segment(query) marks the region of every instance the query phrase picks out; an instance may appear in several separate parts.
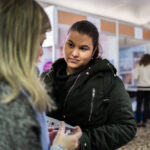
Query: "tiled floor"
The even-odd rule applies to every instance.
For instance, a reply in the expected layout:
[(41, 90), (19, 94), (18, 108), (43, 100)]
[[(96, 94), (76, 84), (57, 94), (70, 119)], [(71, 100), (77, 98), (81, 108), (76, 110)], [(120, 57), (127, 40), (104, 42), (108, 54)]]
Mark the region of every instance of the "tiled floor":
[(118, 149), (119, 150), (150, 150), (150, 119), (147, 123), (147, 124), (146, 128), (140, 127), (139, 129), (138, 127), (137, 133), (134, 139), (126, 145)]

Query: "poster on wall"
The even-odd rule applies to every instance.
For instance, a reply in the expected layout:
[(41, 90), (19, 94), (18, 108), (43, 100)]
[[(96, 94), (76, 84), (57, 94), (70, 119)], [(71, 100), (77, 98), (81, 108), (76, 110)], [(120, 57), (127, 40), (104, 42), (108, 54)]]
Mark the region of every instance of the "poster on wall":
[(139, 61), (143, 55), (147, 52), (146, 46), (144, 45), (139, 45), (141, 46), (136, 46), (128, 48), (120, 49), (119, 65), (120, 69), (120, 74), (122, 77), (124, 83), (126, 87), (136, 87), (136, 83), (133, 77), (133, 72), (135, 67), (139, 62)]

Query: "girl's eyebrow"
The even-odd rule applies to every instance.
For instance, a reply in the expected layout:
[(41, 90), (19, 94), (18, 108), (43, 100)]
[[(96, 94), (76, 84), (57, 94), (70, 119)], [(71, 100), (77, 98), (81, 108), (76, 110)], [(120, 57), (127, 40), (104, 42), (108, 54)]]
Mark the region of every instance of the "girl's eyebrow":
[(72, 40), (68, 40), (68, 42), (72, 42), (73, 44), (73, 41)]
[(80, 45), (80, 47), (89, 48), (91, 48), (87, 45)]
[[(81, 45), (78, 47), (82, 47), (90, 49), (91, 48), (87, 45)], [(74, 44), (75, 43), (71, 40), (68, 40), (68, 42), (70, 42)]]

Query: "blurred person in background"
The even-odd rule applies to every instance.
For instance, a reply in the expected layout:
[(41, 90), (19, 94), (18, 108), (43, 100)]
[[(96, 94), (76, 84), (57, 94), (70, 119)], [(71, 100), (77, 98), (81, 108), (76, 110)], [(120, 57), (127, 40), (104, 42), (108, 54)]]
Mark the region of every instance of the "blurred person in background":
[[(148, 118), (149, 115), (150, 117), (149, 111), (150, 95), (150, 54), (145, 54), (141, 59), (139, 63), (139, 64), (136, 65), (134, 72), (134, 77), (137, 81), (137, 105), (136, 109), (137, 119), (137, 126), (139, 127), (144, 126), (142, 127), (146, 127), (146, 123)], [(143, 109), (144, 107), (143, 114), (143, 120), (141, 120), (142, 105), (144, 106)]]
[[(0, 69), (0, 150), (50, 150), (50, 144), (47, 127), (45, 115), (44, 111), (48, 108), (52, 108), (53, 106), (52, 102), (45, 89), (43, 84), (37, 75), (36, 65), (39, 61), (40, 57), (42, 54), (42, 44), (45, 38), (45, 32), (51, 29), (50, 23), (48, 17), (42, 8), (33, 0), (1, 0), (0, 3)], [(64, 123), (61, 123), (59, 131), (54, 140), (51, 150), (70, 150), (75, 149), (78, 145), (78, 141), (82, 133), (79, 127), (75, 127), (75, 129), (72, 135), (65, 135), (65, 127)]]
[(75, 23), (70, 27), (64, 46), (64, 50), (65, 58), (58, 59), (53, 63), (52, 68), (43, 73), (41, 77), (47, 85), (48, 94), (53, 97), (57, 107), (57, 109), (51, 112), (48, 112), (48, 115), (54, 118), (65, 121), (73, 126), (78, 125), (80, 126), (83, 132), (78, 149), (83, 150), (113, 150), (118, 148), (124, 145), (130, 141), (135, 135), (136, 131), (136, 121), (132, 110), (131, 103), (129, 96), (126, 91), (122, 82), (116, 74), (116, 70), (112, 64), (106, 59), (102, 59), (99, 55), (99, 34), (97, 28), (93, 24), (88, 21), (83, 20)]

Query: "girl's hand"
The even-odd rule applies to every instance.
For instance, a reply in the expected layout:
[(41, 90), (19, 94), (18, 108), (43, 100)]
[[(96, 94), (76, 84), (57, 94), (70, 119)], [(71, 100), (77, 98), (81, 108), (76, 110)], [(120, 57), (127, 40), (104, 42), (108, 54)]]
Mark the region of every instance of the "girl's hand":
[(55, 138), (57, 134), (58, 130), (56, 130), (53, 128), (48, 128), (49, 136), (51, 145), (52, 145)]

